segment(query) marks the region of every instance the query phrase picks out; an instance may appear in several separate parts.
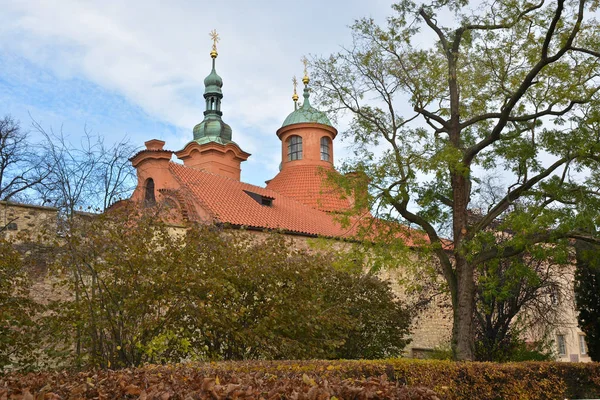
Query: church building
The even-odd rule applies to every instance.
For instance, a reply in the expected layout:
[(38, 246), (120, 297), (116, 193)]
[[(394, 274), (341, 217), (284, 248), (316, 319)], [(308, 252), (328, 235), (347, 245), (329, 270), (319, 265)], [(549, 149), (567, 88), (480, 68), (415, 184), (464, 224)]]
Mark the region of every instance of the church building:
[[(298, 96), (294, 90), (294, 111), (287, 116), (276, 133), (281, 142), (281, 161), (280, 172), (262, 187), (240, 182), (241, 164), (250, 157), (233, 139), (232, 128), (222, 119), (223, 81), (216, 71), (216, 40), (211, 52), (212, 70), (204, 80), (205, 90), (204, 94), (205, 104), (204, 119), (193, 128), (193, 139), (178, 151), (165, 150), (165, 141), (153, 139), (145, 143), (146, 148), (132, 157), (131, 161), (137, 172), (138, 184), (130, 200), (150, 205), (160, 202), (178, 210), (183, 220), (226, 224), (247, 229), (274, 229), (298, 235), (342, 238), (354, 235), (353, 228), (342, 226), (334, 216), (353, 207), (354, 197), (345, 195), (328, 181), (328, 174), (337, 174), (333, 166), (334, 142), (337, 132), (325, 114), (314, 108), (310, 103), (309, 79), (305, 68), (303, 102), (298, 106)], [(172, 161), (173, 154), (180, 162)]]

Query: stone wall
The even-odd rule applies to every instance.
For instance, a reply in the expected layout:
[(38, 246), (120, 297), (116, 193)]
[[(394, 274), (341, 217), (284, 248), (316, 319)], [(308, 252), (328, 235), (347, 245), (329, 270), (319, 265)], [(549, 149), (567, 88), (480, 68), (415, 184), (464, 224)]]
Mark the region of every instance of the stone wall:
[[(412, 330), (412, 341), (406, 349), (406, 355), (413, 357), (426, 357), (436, 348), (445, 349), (449, 348), (452, 324), (450, 301), (447, 296), (439, 295), (414, 319)], [(0, 202), (0, 235), (14, 239), (20, 234), (26, 234), (33, 238), (47, 226), (56, 226), (59, 212), (56, 208), (6, 202)], [(558, 351), (558, 335), (564, 335), (566, 349), (564, 355), (560, 355), (558, 359), (562, 361), (590, 361), (589, 357), (580, 350), (580, 338), (584, 334), (578, 329), (572, 295), (563, 295), (560, 301), (561, 324), (550, 334)], [(343, 241), (318, 239), (296, 235), (289, 235), (297, 247), (316, 251), (325, 250), (342, 251), (353, 244)], [(400, 299), (411, 302), (411, 294), (406, 289), (406, 267), (399, 264), (395, 269), (381, 272), (379, 276), (390, 281), (394, 290)], [(34, 291), (36, 300), (43, 302), (57, 293), (52, 294), (51, 284), (42, 268), (36, 268), (38, 273)], [(266, 233), (259, 231), (250, 231), (260, 240), (264, 240)], [(569, 281), (567, 286), (572, 293), (572, 276), (563, 275)], [(419, 262), (415, 255), (409, 255), (408, 259)], [(43, 251), (43, 244), (39, 243), (36, 251)], [(182, 227), (174, 227), (174, 232), (182, 231)], [(535, 339), (535, 333), (532, 331), (528, 338)]]
[(36, 235), (42, 231), (44, 227), (52, 226), (56, 226), (58, 215), (58, 209), (53, 207), (38, 206), (34, 205), (0, 201), (0, 236), (7, 238), (14, 239), (20, 235), (28, 235), (32, 237)]

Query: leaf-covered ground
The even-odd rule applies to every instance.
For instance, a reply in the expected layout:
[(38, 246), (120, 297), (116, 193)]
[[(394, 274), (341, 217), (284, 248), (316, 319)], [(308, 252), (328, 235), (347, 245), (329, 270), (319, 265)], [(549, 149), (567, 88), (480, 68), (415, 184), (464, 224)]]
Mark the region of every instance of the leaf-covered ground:
[(202, 367), (186, 366), (147, 366), (142, 368), (113, 371), (105, 370), (74, 373), (43, 373), (23, 375), (13, 375), (1, 378), (0, 399), (21, 399), (25, 400), (42, 399), (147, 399), (279, 399), (283, 398), (292, 399), (415, 399), (432, 400), (439, 399), (433, 391), (425, 388), (410, 387), (389, 380), (385, 374), (378, 377), (360, 378), (344, 378), (335, 373), (323, 378), (313, 373), (298, 373), (291, 370), (272, 373), (257, 369), (257, 363), (237, 363), (236, 368), (228, 368), (235, 363), (231, 363), (223, 369), (224, 364), (213, 364), (216, 368), (209, 364)]
[(502, 399), (513, 400), (530, 399), (597, 398), (600, 394), (600, 363), (563, 363), (549, 362), (497, 364), (489, 363), (457, 363), (445, 361), (428, 361), (398, 359), (374, 361), (254, 361), (152, 365), (136, 368), (116, 370), (95, 370), (79, 372), (45, 372), (25, 374), (8, 374), (0, 377), (0, 400), (77, 399), (315, 399), (409, 399), (413, 400), (456, 399)]

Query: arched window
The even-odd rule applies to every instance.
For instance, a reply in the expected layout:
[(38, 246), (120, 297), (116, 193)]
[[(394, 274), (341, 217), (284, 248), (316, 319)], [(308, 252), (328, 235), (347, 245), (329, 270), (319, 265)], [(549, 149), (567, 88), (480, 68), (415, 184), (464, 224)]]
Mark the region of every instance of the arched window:
[(321, 160), (328, 161), (330, 161), (330, 141), (328, 137), (322, 137), (320, 141), (320, 146)]
[(145, 186), (145, 202), (147, 206), (151, 206), (155, 204), (156, 203), (155, 194), (155, 187), (154, 182), (152, 178), (148, 178), (146, 181)]
[(288, 161), (298, 160), (302, 159), (302, 137), (294, 135), (288, 139)]

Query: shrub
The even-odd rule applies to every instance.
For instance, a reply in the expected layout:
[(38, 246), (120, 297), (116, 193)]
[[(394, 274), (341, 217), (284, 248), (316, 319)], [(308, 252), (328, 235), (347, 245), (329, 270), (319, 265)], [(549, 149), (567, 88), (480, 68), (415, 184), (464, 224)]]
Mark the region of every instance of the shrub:
[(585, 339), (588, 349), (588, 353), (593, 361), (600, 361), (600, 297), (598, 293), (600, 289), (600, 262), (599, 258), (600, 250), (600, 246), (582, 241), (577, 241), (575, 246), (577, 259), (574, 288), (576, 305), (578, 312), (578, 320), (580, 328), (586, 335)]
[(31, 367), (35, 356), (35, 346), (39, 343), (37, 339), (39, 331), (33, 315), (42, 308), (30, 299), (29, 292), (31, 283), (24, 268), (21, 255), (14, 249), (12, 243), (0, 238), (0, 371), (6, 368), (10, 369)]
[(250, 398), (287, 398), (310, 399), (320, 398), (359, 399), (420, 399), (424, 400), (445, 399), (451, 400), (472, 399), (535, 400), (573, 398), (596, 398), (600, 393), (600, 368), (599, 364), (561, 363), (458, 363), (446, 361), (387, 360), (380, 361), (255, 361), (183, 364), (162, 366), (150, 365), (135, 369), (90, 371), (77, 373), (47, 373), (23, 375), (12, 374), (0, 378), (0, 398), (31, 398), (27, 393), (40, 398), (168, 398), (172, 399), (195, 398), (201, 399)]
[(150, 212), (139, 213), (132, 210), (124, 210), (76, 222), (58, 249), (60, 253), (55, 269), (61, 284), (74, 296), (53, 305), (53, 317), (63, 327), (57, 333), (65, 343), (73, 342), (74, 356), (78, 365), (109, 367), (135, 366), (148, 362), (158, 363), (199, 360), (282, 359), (381, 357), (398, 355), (406, 344), (410, 318), (387, 284), (375, 277), (333, 268), (335, 254), (314, 254), (298, 248), (290, 239), (278, 234), (257, 235), (242, 231), (199, 225), (175, 231)]

